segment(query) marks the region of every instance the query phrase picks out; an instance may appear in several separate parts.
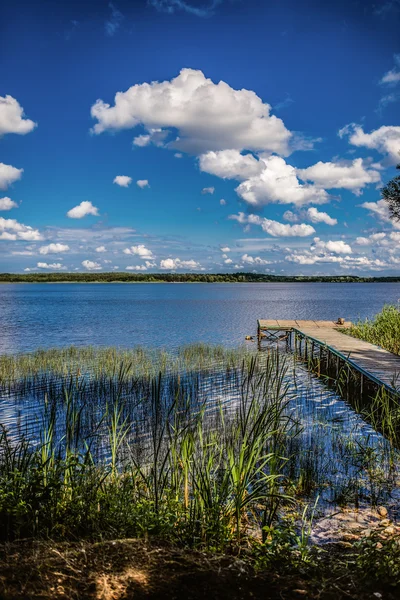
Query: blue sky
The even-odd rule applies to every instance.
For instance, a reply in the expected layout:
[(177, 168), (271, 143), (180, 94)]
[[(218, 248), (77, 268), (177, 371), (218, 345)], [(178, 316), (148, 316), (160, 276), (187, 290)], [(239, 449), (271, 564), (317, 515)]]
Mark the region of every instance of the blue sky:
[(323, 3), (309, 0), (139, 0), (69, 2), (16, 0), (4, 7), (0, 29), (0, 268), (2, 272), (56, 271), (138, 271), (217, 272), (252, 271), (282, 274), (345, 274), (398, 275), (400, 262), (400, 226), (391, 222), (379, 190), (396, 173), (395, 164), (400, 161), (400, 0)]

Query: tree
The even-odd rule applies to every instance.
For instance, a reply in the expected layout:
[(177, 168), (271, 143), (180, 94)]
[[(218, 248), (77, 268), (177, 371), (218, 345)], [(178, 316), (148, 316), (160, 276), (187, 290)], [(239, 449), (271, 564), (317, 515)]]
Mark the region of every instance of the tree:
[[(400, 221), (400, 176), (397, 176), (388, 182), (386, 186), (382, 188), (382, 195), (383, 199), (387, 202), (389, 210), (390, 218), (396, 221)], [(400, 170), (400, 164), (396, 165), (396, 169)]]

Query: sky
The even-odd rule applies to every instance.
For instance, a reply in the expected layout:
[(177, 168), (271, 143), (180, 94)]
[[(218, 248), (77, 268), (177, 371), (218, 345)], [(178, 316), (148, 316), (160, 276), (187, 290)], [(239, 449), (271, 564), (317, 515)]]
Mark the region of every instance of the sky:
[(379, 189), (397, 173), (395, 167), (400, 160), (400, 0), (321, 1), (301, 0), (72, 0), (17, 0), (3, 5), (0, 27), (0, 272), (203, 272), (207, 273), (255, 272), (282, 275), (400, 275), (400, 224), (391, 222)]

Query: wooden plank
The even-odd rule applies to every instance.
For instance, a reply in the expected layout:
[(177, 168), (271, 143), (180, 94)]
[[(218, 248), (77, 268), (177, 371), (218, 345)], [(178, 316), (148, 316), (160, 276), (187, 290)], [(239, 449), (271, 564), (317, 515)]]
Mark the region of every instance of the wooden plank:
[(343, 326), (334, 321), (310, 320), (273, 320), (259, 319), (258, 324), (259, 330), (296, 330), (303, 335), (315, 339), (319, 344), (324, 345), (346, 357), (361, 369), (388, 386), (392, 386), (394, 381), (398, 378), (400, 383), (400, 356), (395, 355), (371, 343), (344, 334), (340, 330), (350, 326), (352, 322), (346, 321)]

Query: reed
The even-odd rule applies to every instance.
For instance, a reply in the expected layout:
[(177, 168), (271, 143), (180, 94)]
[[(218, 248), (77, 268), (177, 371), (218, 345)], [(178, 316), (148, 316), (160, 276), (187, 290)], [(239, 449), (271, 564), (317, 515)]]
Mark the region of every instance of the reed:
[(373, 319), (367, 319), (364, 321), (359, 321), (343, 332), (352, 336), (380, 346), (385, 349), (395, 354), (400, 354), (400, 312), (398, 306), (389, 305), (385, 305), (381, 312), (375, 315)]

